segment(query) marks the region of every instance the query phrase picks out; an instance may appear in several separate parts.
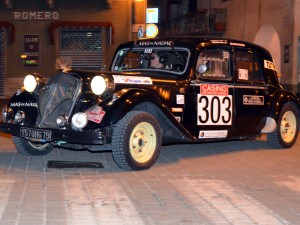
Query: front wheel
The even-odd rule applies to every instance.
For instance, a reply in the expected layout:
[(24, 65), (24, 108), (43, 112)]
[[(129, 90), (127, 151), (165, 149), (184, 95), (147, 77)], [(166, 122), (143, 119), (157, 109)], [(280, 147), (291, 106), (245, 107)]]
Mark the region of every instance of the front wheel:
[(23, 138), (15, 136), (13, 136), (12, 139), (16, 147), (16, 150), (20, 153), (24, 155), (30, 155), (39, 156), (49, 154), (47, 153), (51, 152), (54, 147), (52, 144), (48, 143), (33, 142)]
[(161, 136), (160, 127), (156, 119), (150, 114), (145, 112), (139, 111), (133, 111), (126, 114), (124, 118), (119, 121), (116, 125), (113, 132), (112, 139), (112, 152), (114, 159), (118, 166), (124, 169), (131, 170), (141, 170), (150, 168), (154, 164), (158, 157), (161, 145)]
[(277, 127), (275, 131), (267, 135), (269, 145), (272, 147), (277, 148), (289, 148), (293, 146), (297, 139), (299, 127), (298, 115), (298, 111), (292, 103), (287, 103), (283, 108), (280, 115), (277, 123)]

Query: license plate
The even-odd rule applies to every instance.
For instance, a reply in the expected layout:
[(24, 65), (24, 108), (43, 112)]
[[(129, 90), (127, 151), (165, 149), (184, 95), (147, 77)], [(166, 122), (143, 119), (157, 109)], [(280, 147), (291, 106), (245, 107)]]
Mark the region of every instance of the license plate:
[(20, 131), (20, 136), (25, 138), (30, 139), (37, 141), (51, 141), (51, 136), (52, 132), (48, 130), (37, 129), (29, 128), (21, 128)]

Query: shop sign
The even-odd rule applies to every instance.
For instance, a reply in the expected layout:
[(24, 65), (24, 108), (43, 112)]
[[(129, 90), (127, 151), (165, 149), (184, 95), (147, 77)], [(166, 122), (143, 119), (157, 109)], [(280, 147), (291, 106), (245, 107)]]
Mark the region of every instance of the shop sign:
[(158, 8), (147, 8), (146, 13), (146, 23), (158, 23)]
[(56, 11), (50, 12), (52, 11), (26, 11), (22, 12), (16, 11), (12, 13), (13, 19), (14, 20), (58, 20), (59, 18), (59, 13)]
[(24, 67), (27, 68), (35, 68), (39, 67), (40, 63), (40, 52), (39, 54), (40, 48), (40, 40), (39, 35), (31, 34), (29, 35), (24, 35), (24, 55), (23, 53)]

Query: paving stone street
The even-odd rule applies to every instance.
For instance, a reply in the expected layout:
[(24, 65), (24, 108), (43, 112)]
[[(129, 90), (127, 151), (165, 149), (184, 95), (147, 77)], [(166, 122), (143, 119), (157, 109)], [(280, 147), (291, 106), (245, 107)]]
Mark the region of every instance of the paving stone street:
[[(239, 141), (199, 144), (190, 144), (163, 146), (158, 160), (154, 167), (148, 170), (135, 172), (122, 170), (116, 166), (110, 152), (94, 153), (83, 151), (75, 151), (56, 149), (46, 156), (25, 156), (17, 153), (10, 137), (1, 133), (0, 138), (0, 225), (10, 225), (14, 224), (27, 225), (103, 225), (116, 225), (120, 224), (135, 225), (145, 224), (172, 225), (176, 224), (185, 225), (197, 224), (210, 225), (245, 225), (250, 224), (271, 225), (300, 224), (300, 138), (292, 149), (284, 150), (274, 150), (269, 148), (264, 136), (253, 141)], [(48, 168), (46, 163), (50, 160), (60, 160), (90, 162), (101, 162), (105, 168)]]

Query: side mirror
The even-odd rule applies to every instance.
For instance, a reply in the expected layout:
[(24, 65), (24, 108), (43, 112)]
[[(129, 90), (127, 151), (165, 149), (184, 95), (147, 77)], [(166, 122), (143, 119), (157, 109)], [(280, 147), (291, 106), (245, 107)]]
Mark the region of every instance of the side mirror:
[(197, 69), (197, 72), (198, 70), (199, 74), (203, 74), (204, 73), (208, 70), (208, 68), (206, 64), (200, 64)]

